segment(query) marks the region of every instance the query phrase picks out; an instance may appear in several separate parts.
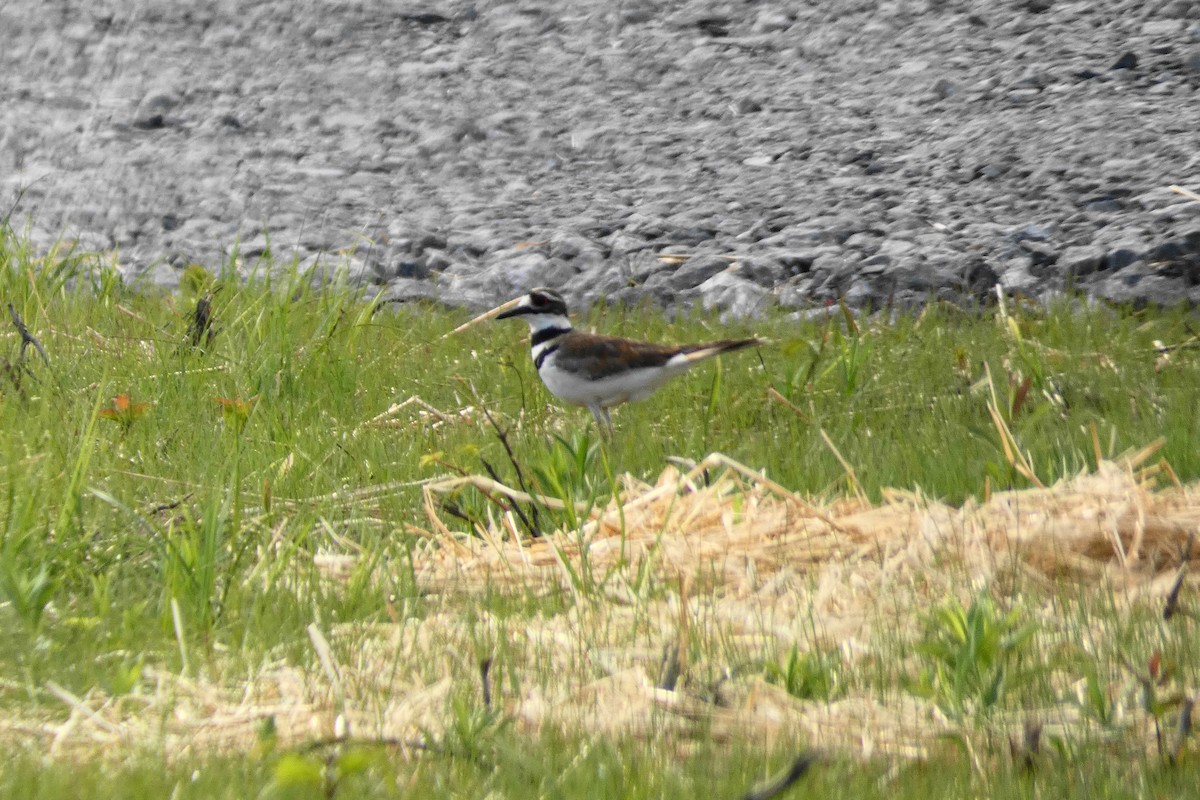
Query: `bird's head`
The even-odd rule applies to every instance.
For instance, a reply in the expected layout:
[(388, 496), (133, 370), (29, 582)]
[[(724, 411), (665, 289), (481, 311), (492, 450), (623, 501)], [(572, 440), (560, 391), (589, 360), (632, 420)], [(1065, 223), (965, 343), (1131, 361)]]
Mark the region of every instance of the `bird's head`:
[(566, 302), (558, 292), (547, 288), (537, 288), (511, 302), (509, 307), (495, 317), (501, 319), (521, 317), (525, 319), (533, 330), (553, 327), (562, 328), (570, 328)]

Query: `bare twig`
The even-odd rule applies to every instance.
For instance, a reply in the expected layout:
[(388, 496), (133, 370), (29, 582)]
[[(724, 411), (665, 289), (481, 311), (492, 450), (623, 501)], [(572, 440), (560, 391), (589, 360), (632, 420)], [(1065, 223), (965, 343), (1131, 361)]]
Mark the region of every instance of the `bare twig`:
[(822, 428), (819, 433), (829, 449), (842, 466), (851, 487), (855, 493), (860, 498), (865, 499), (866, 494), (853, 466), (845, 459), (826, 432)]
[[(514, 468), (518, 484), (521, 490), (528, 494), (532, 495), (524, 475), (524, 471), (519, 463), (509, 442), (507, 434), (495, 420), (486, 406), (480, 405), (486, 417), (492, 426), (510, 461)], [(533, 520), (527, 520), (514, 502), (514, 509), (531, 535), (535, 537), (541, 535), (541, 522), (536, 504), (530, 504), (530, 515)]]
[(491, 709), (492, 703), (492, 692), (491, 687), (490, 672), (493, 662), (492, 657), (486, 657), (480, 663), (480, 671), (483, 700), (485, 708)]
[[(541, 532), (535, 523), (537, 516), (536, 505), (530, 504), (530, 508), (534, 518), (534, 522), (528, 518), (517, 501), (513, 500), (507, 504), (500, 501), (493, 495), (485, 493), (490, 501), (504, 508), (511, 509), (517, 516), (528, 533), (534, 537), (540, 536)], [(493, 466), (485, 459), (480, 456), (480, 461), (488, 474), (496, 483), (500, 484), (504, 482)]]
[(1169, 760), (1172, 765), (1177, 764), (1187, 739), (1190, 735), (1192, 727), (1192, 715), (1195, 702), (1194, 698), (1188, 697), (1183, 702), (1180, 712), (1179, 722), (1176, 733), (1176, 737), (1169, 755)]
[(12, 319), (22, 339), (21, 349), (18, 358), (18, 369), (24, 365), (27, 347), (32, 344), (46, 365), (50, 365), (49, 358), (40, 342), (31, 334), (13, 305), (10, 301), (8, 308)]
[(743, 800), (770, 800), (780, 795), (802, 778), (817, 761), (817, 757), (811, 753), (805, 753), (797, 757), (786, 772), (766, 787), (745, 794)]
[(1010, 752), (1014, 760), (1020, 763), (1022, 768), (1026, 771), (1031, 771), (1034, 767), (1040, 748), (1043, 725), (1039, 720), (1027, 719), (1024, 725), (1020, 743), (1010, 738)]
[(156, 514), (164, 511), (173, 510), (179, 507), (185, 502), (189, 500), (195, 493), (189, 492), (181, 498), (174, 501), (157, 504), (149, 509), (148, 514)]
[(1171, 589), (1167, 596), (1163, 611), (1163, 619), (1168, 622), (1175, 616), (1178, 611), (1179, 595), (1188, 571), (1188, 566), (1185, 561), (1179, 568)]
[(805, 422), (811, 421), (809, 415), (796, 405), (789, 400), (781, 393), (773, 387), (769, 387), (767, 391), (768, 397), (792, 411), (798, 417)]
[(31, 185), (22, 186), (18, 189), (17, 194), (8, 210), (0, 220), (0, 228), (8, 228), (12, 217), (25, 194)]
[(441, 749), (422, 740), (407, 740), (391, 737), (363, 738), (351, 738), (334, 736), (313, 740), (298, 748), (299, 752), (314, 752), (320, 750), (342, 746), (349, 744), (359, 746), (371, 746), (429, 751), (437, 752)]
[(676, 644), (670, 643), (664, 646), (663, 656), (659, 672), (658, 688), (668, 691), (675, 691), (683, 671), (679, 648)]

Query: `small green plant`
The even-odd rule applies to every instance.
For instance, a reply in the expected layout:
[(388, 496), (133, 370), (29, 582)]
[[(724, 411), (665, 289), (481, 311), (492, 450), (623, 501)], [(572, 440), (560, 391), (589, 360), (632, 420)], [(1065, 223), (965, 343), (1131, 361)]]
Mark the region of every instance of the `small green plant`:
[(834, 347), (833, 360), (821, 373), (818, 378), (818, 384), (830, 377), (836, 378), (837, 388), (842, 396), (849, 397), (862, 388), (870, 351), (864, 342), (865, 337), (856, 326), (845, 333), (835, 327), (831, 334)]
[(55, 591), (55, 582), (45, 564), (31, 569), (24, 569), (15, 562), (6, 551), (0, 559), (0, 598), (7, 602), (20, 620), (35, 634), (40, 628), (44, 612)]
[(829, 701), (840, 695), (844, 689), (841, 674), (843, 663), (837, 650), (815, 651), (802, 651), (794, 645), (783, 663), (769, 662), (766, 667), (766, 680), (782, 687), (791, 695), (798, 698)]
[(603, 483), (607, 472), (601, 468), (601, 450), (599, 441), (592, 438), (589, 429), (583, 429), (569, 436), (553, 435), (548, 447), (532, 455), (530, 467), (535, 486), (544, 494), (561, 500), (565, 506), (560, 520), (561, 526), (569, 529), (578, 527), (580, 520), (575, 506), (579, 503), (594, 505), (600, 497), (606, 494), (608, 487)]
[(986, 593), (981, 593), (967, 608), (956, 598), (949, 599), (931, 612), (925, 620), (925, 636), (916, 646), (916, 651), (928, 661), (915, 681), (910, 682), (909, 689), (915, 693), (933, 699), (947, 712), (958, 716), (991, 710), (1002, 703), (1007, 693), (1020, 678), (1019, 659), (1037, 629), (1036, 623), (1025, 621), (1021, 609), (1014, 608), (1006, 613), (1000, 610)]

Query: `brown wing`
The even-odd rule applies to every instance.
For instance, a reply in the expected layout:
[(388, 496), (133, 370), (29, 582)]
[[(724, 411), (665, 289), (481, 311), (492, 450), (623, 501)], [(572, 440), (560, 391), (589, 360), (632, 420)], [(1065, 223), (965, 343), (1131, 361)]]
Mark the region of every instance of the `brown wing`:
[(562, 338), (558, 347), (560, 358), (565, 357), (580, 364), (588, 378), (598, 378), (638, 368), (657, 367), (666, 363), (669, 359), (683, 351), (680, 347), (636, 341), (615, 337), (575, 332)]
[(678, 346), (631, 340), (618, 337), (582, 333), (577, 331), (561, 338), (558, 348), (560, 354), (579, 364), (589, 378), (598, 378), (634, 369), (661, 366), (679, 354), (689, 354), (688, 361), (704, 360), (716, 355), (764, 343), (758, 339), (728, 340), (707, 343)]

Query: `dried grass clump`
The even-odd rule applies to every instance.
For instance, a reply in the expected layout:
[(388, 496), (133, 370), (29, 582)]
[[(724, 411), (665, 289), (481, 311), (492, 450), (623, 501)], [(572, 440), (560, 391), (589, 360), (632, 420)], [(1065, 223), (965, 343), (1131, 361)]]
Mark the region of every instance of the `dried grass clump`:
[[(783, 569), (819, 575), (824, 567), (872, 564), (888, 574), (921, 572), (951, 559), (979, 578), (990, 576), (999, 568), (1017, 568), (1049, 579), (1106, 577), (1125, 587), (1153, 584), (1164, 570), (1177, 568), (1190, 534), (1200, 529), (1200, 490), (1195, 486), (1156, 490), (1147, 471), (1135, 472), (1136, 463), (1101, 462), (1097, 471), (1058, 482), (1055, 486), (997, 493), (985, 502), (954, 508), (914, 493), (890, 491), (878, 507), (856, 499), (817, 506), (725, 456), (715, 453), (684, 475), (671, 465), (649, 486), (626, 476), (622, 493), (577, 531), (561, 531), (528, 541), (506, 515), (487, 530), (456, 534), (441, 518), (429, 495), (456, 489), (475, 480), (494, 492), (505, 488), (488, 479), (459, 479), (426, 487), (430, 529), (422, 533), (447, 546), (426, 550), (417, 561), (418, 579), (430, 590), (472, 591), (487, 586), (563, 586), (584, 565), (595, 573), (636, 572), (648, 563), (660, 578), (671, 580), (686, 578), (734, 595), (751, 592)], [(528, 500), (529, 496), (505, 489), (502, 493)]]

